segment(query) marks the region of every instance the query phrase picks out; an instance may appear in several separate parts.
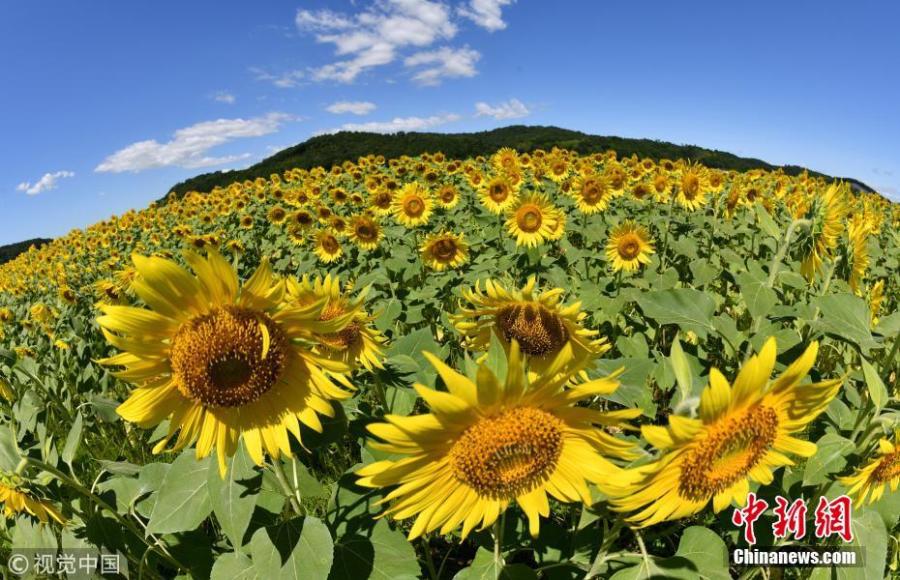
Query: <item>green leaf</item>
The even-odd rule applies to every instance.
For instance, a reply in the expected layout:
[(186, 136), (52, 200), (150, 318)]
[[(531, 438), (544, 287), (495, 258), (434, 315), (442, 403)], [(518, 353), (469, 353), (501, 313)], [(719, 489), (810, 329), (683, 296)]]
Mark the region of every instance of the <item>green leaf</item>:
[(11, 426), (4, 425), (0, 427), (0, 471), (11, 473), (17, 469), (18, 465), (22, 458), (14, 435)]
[(335, 544), (335, 562), (328, 580), (364, 580), (369, 579), (392, 580), (414, 580), (420, 577), (421, 573), (415, 550), (400, 531), (391, 530), (386, 520), (378, 521), (368, 536), (354, 533), (343, 536)]
[(51, 550), (55, 553), (58, 548), (58, 542), (51, 526), (44, 525), (34, 520), (29, 516), (21, 516), (15, 519), (15, 525), (12, 530), (11, 547), (14, 550), (22, 549), (29, 550)]
[(885, 577), (884, 570), (888, 557), (888, 531), (878, 513), (870, 509), (854, 512), (851, 527), (854, 539), (844, 546), (855, 548), (862, 557), (863, 567), (833, 567), (822, 566), (814, 568), (809, 580), (868, 580)]
[(820, 310), (821, 317), (812, 325), (818, 331), (836, 336), (851, 344), (857, 345), (864, 355), (868, 355), (870, 349), (880, 346), (874, 340), (869, 328), (870, 316), (868, 307), (863, 299), (848, 293), (820, 297), (814, 302)]
[(433, 386), (436, 376), (436, 372), (422, 353), (426, 351), (441, 357), (440, 348), (435, 341), (429, 328), (422, 328), (403, 337), (393, 343), (387, 353), (388, 357), (388, 363), (407, 373), (413, 373), (417, 382), (427, 385)]
[(331, 536), (325, 524), (315, 517), (299, 517), (284, 523), (259, 529), (254, 533), (250, 543), (250, 550), (255, 571), (258, 577), (268, 580), (282, 579), (293, 580), (326, 580), (331, 569), (334, 555), (334, 548)]
[(714, 330), (712, 319), (715, 309), (715, 303), (709, 294), (698, 290), (687, 288), (665, 290), (644, 293), (637, 295), (637, 302), (646, 316), (653, 319), (660, 324), (677, 324), (685, 330), (692, 330), (700, 336), (705, 337), (708, 331)]
[(846, 464), (845, 456), (852, 452), (855, 448), (853, 442), (834, 433), (828, 433), (816, 442), (818, 448), (815, 454), (807, 460), (803, 477), (803, 486), (816, 485), (826, 483), (829, 475), (843, 469)]
[(783, 236), (780, 227), (762, 205), (758, 204), (754, 204), (754, 208), (756, 212), (757, 220), (762, 230), (767, 234), (777, 240), (781, 240)]
[(699, 526), (691, 526), (685, 530), (681, 538), (676, 555), (694, 563), (696, 567), (696, 577), (705, 578), (713, 580), (730, 580), (731, 576), (729, 572), (729, 556), (727, 547), (720, 535), (705, 527)]
[(217, 464), (208, 468), (207, 479), (211, 507), (224, 533), (235, 549), (240, 549), (243, 544), (243, 539), (257, 502), (262, 476), (255, 470), (254, 465), (242, 443), (229, 464), (224, 480), (220, 475)]
[(890, 397), (884, 384), (877, 371), (865, 358), (861, 358), (862, 367), (865, 379), (872, 402), (876, 409), (875, 414), (877, 415), (885, 405)]
[(515, 564), (503, 566), (503, 562), (496, 561), (493, 553), (483, 548), (479, 548), (473, 561), (468, 567), (461, 570), (454, 576), (452, 580), (529, 580), (536, 579), (537, 575), (533, 570), (522, 564)]
[(743, 272), (736, 276), (736, 280), (740, 288), (741, 294), (744, 300), (750, 313), (755, 319), (767, 316), (773, 307), (778, 301), (777, 295), (772, 289), (767, 286), (767, 278), (764, 272), (757, 267), (750, 270)]
[(218, 556), (212, 569), (210, 580), (256, 580), (257, 577), (251, 560), (245, 555), (239, 552), (235, 552)]
[(172, 533), (192, 530), (196, 528), (207, 518), (211, 511), (208, 483), (208, 469), (217, 469), (214, 461), (207, 460), (197, 461), (194, 450), (186, 450), (172, 464), (164, 478), (156, 499), (147, 528), (148, 533)]
[(61, 458), (67, 465), (71, 466), (81, 441), (83, 426), (83, 418), (80, 412), (78, 412), (67, 437), (64, 448), (62, 452)]
[(669, 361), (673, 369), (678, 386), (680, 395), (680, 401), (684, 401), (690, 397), (693, 389), (693, 380), (690, 365), (678, 339), (676, 338), (673, 343), (670, 352)]

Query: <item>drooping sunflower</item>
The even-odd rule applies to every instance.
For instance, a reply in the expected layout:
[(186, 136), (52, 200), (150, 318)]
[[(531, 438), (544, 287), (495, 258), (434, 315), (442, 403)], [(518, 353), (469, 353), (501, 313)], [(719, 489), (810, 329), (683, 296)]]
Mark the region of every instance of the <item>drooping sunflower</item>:
[(824, 410), (840, 389), (842, 379), (800, 384), (815, 362), (818, 346), (815, 342), (776, 379), (769, 381), (776, 362), (776, 341), (770, 337), (759, 354), (744, 364), (732, 385), (715, 367), (710, 372), (708, 385), (701, 394), (698, 419), (671, 414), (668, 426), (642, 426), (644, 438), (663, 453), (656, 461), (626, 471), (627, 475), (612, 483), (611, 502), (616, 510), (634, 512), (627, 518), (634, 526), (643, 527), (700, 513), (712, 500), (714, 511), (718, 513), (734, 502), (744, 505), (751, 480), (766, 485), (772, 482), (774, 470), (794, 463), (786, 454), (809, 458), (818, 450), (814, 443), (794, 437), (794, 433), (801, 431)]
[(493, 177), (484, 184), (479, 191), (479, 198), (488, 210), (492, 213), (499, 215), (516, 202), (518, 196), (518, 192), (513, 185), (507, 176), (503, 174), (498, 174)]
[(869, 234), (869, 228), (862, 214), (856, 214), (848, 225), (847, 264), (849, 272), (848, 281), (853, 293), (860, 294), (860, 286), (865, 276), (870, 261), (868, 248)]
[(650, 254), (654, 253), (653, 242), (646, 228), (627, 219), (611, 231), (606, 247), (606, 257), (615, 272), (623, 270), (629, 272), (637, 271), (642, 265), (650, 264)]
[(879, 320), (878, 316), (884, 297), (884, 287), (885, 283), (884, 279), (880, 279), (872, 285), (869, 291), (869, 300), (870, 324), (873, 326), (877, 324)]
[(36, 518), (42, 523), (47, 524), (51, 519), (60, 524), (66, 524), (66, 518), (50, 502), (34, 497), (32, 493), (22, 486), (21, 478), (15, 475), (8, 476), (0, 473), (0, 504), (3, 508), (4, 516), (9, 519), (14, 517), (18, 514), (28, 514)]
[[(383, 345), (387, 339), (372, 325), (374, 318), (366, 312), (364, 306), (365, 290), (354, 297), (349, 296), (349, 287), (342, 288), (339, 278), (327, 275), (323, 278), (319, 277), (311, 278), (305, 276), (299, 281), (293, 278), (287, 279), (287, 298), (289, 304), (304, 307), (324, 299), (325, 303), (319, 318), (326, 321), (345, 316), (349, 313), (353, 314), (349, 323), (341, 331), (328, 333), (316, 333), (315, 338), (322, 344), (318, 349), (323, 355), (341, 362), (353, 368), (361, 365), (368, 370), (383, 368)], [(334, 377), (346, 384), (341, 374)]]
[(323, 229), (318, 231), (315, 235), (315, 247), (314, 252), (321, 262), (326, 264), (330, 264), (340, 259), (343, 254), (343, 249), (339, 240), (331, 231)]
[(429, 406), (431, 413), (406, 417), (387, 414), (385, 423), (369, 424), (368, 430), (382, 441), (369, 443), (372, 448), (403, 456), (397, 459), (374, 462), (357, 471), (359, 485), (370, 488), (393, 488), (380, 503), (390, 503), (384, 514), (399, 520), (416, 517), (409, 534), (410, 540), (439, 528), (443, 535), (462, 525), (463, 539), (474, 529), (487, 529), (515, 500), (527, 516), (531, 536), (538, 536), (541, 516), (550, 516), (549, 495), (560, 501), (592, 503), (587, 482), (603, 486), (622, 471), (609, 458), (629, 460), (637, 456), (631, 444), (610, 435), (595, 425), (620, 426), (641, 413), (637, 408), (605, 412), (575, 405), (581, 400), (614, 392), (619, 383), (611, 377), (594, 380), (566, 390), (565, 385), (579, 368), (556, 366), (529, 381), (518, 346), (514, 342), (508, 353), (508, 374), (498, 379), (486, 365), (479, 366), (476, 383), (452, 369), (428, 352), (424, 353), (437, 370), (449, 392), (441, 392), (418, 384), (414, 387)]
[(376, 249), (384, 236), (383, 230), (376, 220), (366, 215), (359, 215), (352, 218), (349, 224), (349, 237), (356, 245), (365, 250), (370, 251)]
[(536, 195), (520, 199), (511, 209), (506, 224), (509, 234), (516, 238), (516, 246), (534, 247), (545, 242), (555, 230), (558, 213), (545, 196)]
[(420, 249), (421, 257), (424, 263), (429, 267), (437, 271), (458, 268), (468, 260), (468, 245), (463, 234), (442, 232), (427, 236)]
[(539, 293), (535, 292), (536, 278), (531, 276), (523, 289), (509, 289), (491, 280), (485, 281), (483, 292), (479, 280), (473, 289), (463, 289), (462, 294), (467, 306), (461, 306), (460, 312), (449, 316), (454, 328), (463, 335), (466, 347), (475, 351), (485, 351), (489, 348), (492, 334), (496, 336), (508, 351), (513, 340), (517, 342), (522, 352), (529, 357), (529, 367), (538, 372), (552, 365), (556, 359), (589, 360), (606, 352), (610, 347), (605, 338), (597, 338), (598, 331), (583, 328), (582, 323), (587, 314), (580, 310), (580, 301), (564, 307), (561, 303), (563, 289), (557, 288)]
[(432, 213), (433, 203), (431, 196), (428, 191), (417, 182), (413, 182), (406, 185), (397, 193), (392, 203), (392, 211), (397, 221), (407, 227), (415, 227), (427, 224)]
[(896, 492), (900, 483), (900, 427), (894, 430), (894, 441), (884, 438), (879, 439), (877, 456), (869, 461), (866, 465), (856, 471), (852, 475), (838, 478), (840, 482), (848, 488), (847, 494), (855, 499), (856, 506), (860, 507), (867, 502), (871, 504), (881, 499), (885, 492), (885, 488), (889, 486), (891, 492)]
[(843, 183), (830, 185), (823, 195), (814, 197), (805, 217), (810, 220), (810, 225), (805, 235), (800, 238), (799, 242), (803, 257), (801, 265), (801, 273), (811, 282), (822, 266), (823, 260), (828, 257), (836, 246), (844, 229), (844, 220), (849, 210), (847, 199), (849, 186)]
[(103, 314), (97, 321), (109, 343), (123, 352), (100, 361), (105, 365), (125, 368), (113, 374), (137, 387), (116, 411), (126, 420), (149, 428), (169, 419), (169, 433), (153, 448), (154, 453), (163, 452), (177, 432), (174, 451), (195, 443), (198, 459), (208, 456), (215, 447), (221, 473), (242, 438), (251, 457), (261, 466), (266, 451), (276, 459), (282, 454), (291, 455), (289, 432), (300, 438), (300, 423), (321, 431), (318, 414), (333, 415), (329, 401), (346, 398), (350, 395), (333, 383), (327, 374), (350, 372), (347, 366), (318, 355), (308, 344), (316, 344), (316, 335), (342, 332), (352, 321), (355, 311), (329, 320), (321, 320), (325, 299), (303, 307), (286, 305), (283, 301), (284, 285), (276, 280), (266, 259), (242, 286), (233, 267), (213, 250), (205, 258), (193, 253), (184, 254), (195, 275), (167, 258), (132, 256), (139, 276), (133, 284), (134, 291), (150, 308), (100, 305)]

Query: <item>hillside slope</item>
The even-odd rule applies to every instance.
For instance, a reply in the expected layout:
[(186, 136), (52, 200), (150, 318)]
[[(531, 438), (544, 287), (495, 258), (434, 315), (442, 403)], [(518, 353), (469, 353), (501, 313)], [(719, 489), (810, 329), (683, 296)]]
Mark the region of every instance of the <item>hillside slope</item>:
[[(190, 190), (206, 192), (217, 186), (225, 186), (233, 182), (265, 177), (293, 168), (327, 167), (373, 153), (381, 154), (387, 158), (441, 151), (451, 158), (461, 158), (492, 153), (502, 147), (511, 147), (521, 152), (558, 147), (564, 147), (583, 154), (613, 149), (623, 156), (637, 155), (658, 160), (662, 158), (675, 159), (682, 158), (701, 162), (710, 167), (743, 171), (758, 168), (771, 170), (777, 167), (759, 159), (739, 157), (733, 154), (691, 145), (678, 145), (663, 141), (592, 135), (581, 132), (550, 126), (531, 126), (516, 125), (476, 133), (398, 133), (390, 135), (360, 132), (342, 132), (314, 137), (300, 144), (283, 150), (245, 169), (207, 173), (189, 179), (175, 185), (171, 190), (177, 197)], [(802, 167), (790, 165), (782, 167), (786, 173), (794, 175), (803, 171)], [(859, 189), (871, 191), (865, 184), (852, 179), (846, 179)]]

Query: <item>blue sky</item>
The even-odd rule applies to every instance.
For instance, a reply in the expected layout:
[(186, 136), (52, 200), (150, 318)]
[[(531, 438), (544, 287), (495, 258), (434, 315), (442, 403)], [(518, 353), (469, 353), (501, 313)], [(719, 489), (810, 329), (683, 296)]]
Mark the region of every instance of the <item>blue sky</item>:
[(487, 129), (513, 123), (551, 124), (598, 134), (651, 138), (703, 146), (861, 179), (895, 200), (900, 198), (900, 2), (865, 2), (658, 2), (458, 0), (441, 3), (421, 0), (259, 2), (208, 0), (150, 2), (3, 0), (0, 13), (0, 243), (61, 234), (160, 198), (173, 183), (204, 171), (242, 167), (318, 133), (339, 129), (466, 131)]

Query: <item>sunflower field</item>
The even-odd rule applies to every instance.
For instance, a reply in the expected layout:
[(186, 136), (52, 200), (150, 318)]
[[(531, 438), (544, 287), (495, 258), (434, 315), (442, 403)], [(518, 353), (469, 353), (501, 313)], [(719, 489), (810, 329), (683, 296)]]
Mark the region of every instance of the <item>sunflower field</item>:
[[(78, 230), (0, 266), (0, 507), (0, 562), (22, 549), (118, 554), (129, 578), (360, 580), (393, 579), (881, 578), (900, 575), (900, 275), (900, 205), (808, 174), (722, 171), (680, 160), (501, 149), (491, 156), (454, 161), (439, 153), (394, 159), (373, 155), (327, 169), (296, 170), (203, 193), (194, 192)], [(848, 568), (735, 565), (729, 554), (755, 541), (755, 547), (811, 546), (856, 549), (861, 561)], [(821, 521), (842, 497), (853, 505), (838, 533), (819, 533)], [(782, 527), (787, 503), (809, 507)], [(748, 515), (762, 501), (771, 509)]]

